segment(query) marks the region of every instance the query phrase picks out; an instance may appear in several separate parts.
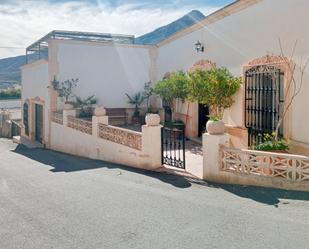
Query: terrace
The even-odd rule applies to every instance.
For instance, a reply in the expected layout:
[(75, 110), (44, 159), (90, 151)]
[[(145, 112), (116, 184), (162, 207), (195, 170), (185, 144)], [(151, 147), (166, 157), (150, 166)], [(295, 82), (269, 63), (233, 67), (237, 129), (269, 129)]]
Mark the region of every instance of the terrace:
[(46, 35), (35, 42), (26, 48), (26, 61), (27, 63), (44, 58), (48, 58), (48, 41), (52, 39), (61, 40), (75, 40), (79, 41), (98, 42), (106, 42), (123, 43), (127, 44), (130, 43), (134, 43), (134, 35), (113, 34), (109, 33), (105, 33), (85, 32), (73, 31), (53, 30)]

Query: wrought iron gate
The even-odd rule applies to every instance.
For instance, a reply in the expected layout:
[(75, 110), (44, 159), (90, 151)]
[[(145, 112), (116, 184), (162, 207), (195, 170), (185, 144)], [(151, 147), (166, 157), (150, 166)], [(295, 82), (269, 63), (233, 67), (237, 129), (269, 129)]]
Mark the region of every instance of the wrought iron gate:
[(161, 146), (162, 160), (162, 164), (164, 164), (179, 168), (185, 169), (185, 140), (184, 129), (180, 129), (172, 128), (162, 127), (161, 134)]
[[(245, 125), (248, 130), (248, 145), (251, 146), (263, 142), (264, 134), (270, 134), (275, 131), (279, 119), (282, 112), (282, 105), (284, 101), (284, 87), (283, 73), (277, 68), (273, 66), (263, 66), (257, 66), (250, 69), (245, 73)], [(281, 125), (280, 132), (282, 136), (282, 127)]]

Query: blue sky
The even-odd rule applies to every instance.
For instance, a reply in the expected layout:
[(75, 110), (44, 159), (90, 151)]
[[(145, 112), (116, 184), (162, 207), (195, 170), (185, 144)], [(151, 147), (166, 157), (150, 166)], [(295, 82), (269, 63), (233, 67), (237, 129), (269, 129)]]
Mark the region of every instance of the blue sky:
[[(232, 0), (179, 0), (104, 0), (106, 1), (100, 0), (81, 0), (78, 2), (86, 2), (90, 3), (95, 4), (102, 2), (108, 3), (112, 6), (117, 6), (125, 4), (138, 4), (152, 6), (164, 6), (169, 5), (173, 6), (178, 5), (185, 5), (206, 6), (204, 5), (213, 6), (223, 6), (232, 2)], [(71, 2), (75, 0), (49, 0), (50, 4), (51, 3)]]
[(0, 36), (0, 58), (2, 58), (24, 54), (26, 47), (50, 31), (55, 29), (64, 30), (103, 32), (129, 34), (137, 36), (144, 34), (151, 31), (160, 26), (165, 25), (177, 19), (194, 9), (198, 9), (206, 15), (234, 1), (231, 0), (150, 0), (48, 0), (44, 1), (40, 0), (0, 0), (0, 33), (5, 35)]

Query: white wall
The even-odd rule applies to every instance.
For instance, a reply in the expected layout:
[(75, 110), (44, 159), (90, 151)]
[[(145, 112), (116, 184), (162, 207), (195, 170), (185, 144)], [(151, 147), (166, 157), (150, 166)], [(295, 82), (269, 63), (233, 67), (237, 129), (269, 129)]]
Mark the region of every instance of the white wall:
[(49, 81), (48, 62), (45, 60), (40, 60), (23, 66), (21, 71), (22, 79), (22, 103), (27, 99), (32, 99), (37, 97), (45, 101), (44, 112), (44, 140), (47, 141), (49, 132), (49, 119), (48, 121), (49, 113), (49, 98), (48, 89)]
[[(51, 149), (75, 155), (112, 162), (134, 167), (153, 170), (161, 167), (161, 126), (143, 126), (141, 136), (142, 134), (142, 149), (140, 150), (128, 147), (124, 145), (99, 138), (94, 133), (91, 135), (87, 134), (57, 123), (51, 122)], [(93, 122), (93, 129), (97, 129), (97, 125)]]
[(42, 99), (46, 101), (48, 100), (48, 88), (47, 88), (49, 83), (48, 72), (48, 62), (44, 60), (40, 60), (35, 62), (31, 64), (29, 64), (23, 67), (21, 72), (22, 74), (22, 100), (24, 100), (28, 98), (40, 97)]
[[(295, 40), (298, 40), (296, 55), (296, 62), (299, 62), (300, 56), (309, 57), (309, 36), (308, 27), (309, 17), (308, 13), (309, 7), (309, 1), (305, 0), (299, 0), (295, 1), (287, 0), (265, 0), (259, 3), (198, 30), (164, 45), (158, 49), (157, 70), (157, 78), (161, 79), (166, 72), (178, 70), (187, 70), (197, 61), (201, 59), (208, 59), (216, 62), (218, 66), (224, 66), (229, 68), (233, 74), (238, 76), (242, 75), (242, 66), (252, 59), (265, 55), (267, 53), (279, 54), (278, 36), (279, 36), (288, 55), (293, 46)], [(309, 79), (304, 82), (303, 94), (297, 100), (294, 106), (293, 125), (293, 138), (299, 141), (309, 143), (309, 130), (307, 125), (309, 122), (309, 115), (304, 115), (303, 106), (309, 106), (309, 98), (306, 98), (309, 88)], [(242, 96), (239, 92), (235, 98), (236, 102), (230, 110), (230, 114), (227, 118), (229, 124), (237, 126), (242, 126)], [(205, 53), (196, 53), (194, 45), (199, 39), (205, 46)]]
[(81, 42), (58, 42), (58, 64), (59, 72), (58, 77), (60, 81), (75, 78), (79, 79), (78, 87), (73, 91), (77, 96), (86, 97), (94, 94), (98, 99), (99, 103), (110, 108), (133, 107), (127, 104), (127, 98), (124, 93), (133, 94), (143, 90), (144, 83), (150, 81), (149, 72), (150, 66), (149, 49), (145, 47), (137, 47), (115, 44), (104, 44)]

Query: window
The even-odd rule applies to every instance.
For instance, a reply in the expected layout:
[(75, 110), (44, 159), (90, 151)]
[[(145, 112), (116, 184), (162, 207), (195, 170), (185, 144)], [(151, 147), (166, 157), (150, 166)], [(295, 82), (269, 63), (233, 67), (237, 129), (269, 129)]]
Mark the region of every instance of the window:
[(29, 135), (29, 117), (28, 119), (29, 114), (28, 116), (29, 110), (28, 103), (24, 103), (23, 106), (23, 122), (25, 129), (25, 134), (28, 135)]

